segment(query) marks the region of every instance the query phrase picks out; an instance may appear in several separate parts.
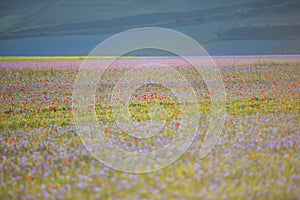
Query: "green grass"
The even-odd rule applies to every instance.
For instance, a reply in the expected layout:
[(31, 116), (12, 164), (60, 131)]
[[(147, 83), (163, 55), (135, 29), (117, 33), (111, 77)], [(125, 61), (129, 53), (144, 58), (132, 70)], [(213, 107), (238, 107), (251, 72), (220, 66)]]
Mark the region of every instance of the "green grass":
[[(199, 158), (199, 147), (192, 146), (182, 157), (170, 166), (152, 173), (139, 175), (119, 172), (108, 168), (103, 165), (87, 152), (75, 129), (71, 108), (72, 84), (77, 71), (72, 69), (61, 70), (29, 69), (7, 69), (1, 70), (1, 83), (0, 126), (1, 137), (0, 154), (1, 161), (0, 170), (1, 190), (0, 197), (10, 199), (44, 199), (47, 195), (51, 198), (76, 199), (196, 199), (298, 199), (299, 191), (297, 187), (300, 161), (299, 156), (299, 141), (300, 103), (296, 92), (299, 86), (298, 63), (290, 63), (289, 67), (282, 63), (264, 63), (278, 70), (270, 71), (263, 70), (246, 73), (239, 71), (222, 72), (227, 92), (232, 92), (226, 102), (227, 117), (222, 136), (213, 151), (204, 159)], [(116, 134), (118, 130), (110, 126), (114, 120), (111, 108), (115, 105), (100, 101), (95, 107), (97, 120), (105, 122), (108, 126), (102, 128), (112, 130), (112, 135), (106, 133), (107, 137), (120, 140), (124, 138), (122, 134)], [(135, 99), (129, 106), (129, 111), (134, 121), (148, 121), (149, 105)], [(167, 110), (167, 121), (179, 117), (180, 104), (174, 102), (172, 95), (166, 102), (150, 102), (150, 104), (159, 103)], [(247, 88), (262, 87), (266, 93), (250, 93), (243, 97), (237, 96), (235, 86), (240, 83)], [(209, 99), (205, 95), (199, 102), (199, 112), (206, 115), (210, 115), (210, 106)], [(207, 129), (203, 118), (200, 136), (196, 139), (203, 142)], [(283, 73), (280, 69), (286, 69), (287, 83), (281, 80)], [(174, 131), (170, 130), (162, 136), (174, 136)], [(106, 79), (110, 79), (115, 73), (108, 73)], [(155, 86), (156, 95), (161, 95), (160, 91)], [(146, 91), (142, 88), (136, 92), (142, 94)], [(126, 143), (130, 146), (133, 142), (127, 138)], [(137, 140), (137, 146), (146, 144)], [(79, 184), (87, 184), (83, 189)], [(276, 81), (278, 86), (271, 85)], [(262, 82), (256, 82), (257, 78)], [(290, 93), (296, 93), (295, 97)]]
[[(1, 118), (0, 125), (0, 130), (15, 130), (27, 127), (33, 129), (42, 126), (51, 126), (55, 124), (61, 126), (69, 126), (73, 121), (71, 106), (58, 106), (54, 109), (48, 107), (41, 109), (36, 109), (32, 108), (25, 111), (21, 109), (14, 111), (2, 106), (0, 107), (2, 111), (0, 114)], [(300, 102), (295, 99), (267, 99), (263, 100), (255, 98), (251, 99), (237, 100), (226, 103), (226, 109), (228, 114), (232, 116), (240, 117), (262, 113), (266, 114), (300, 112)], [(146, 103), (131, 103), (129, 106), (129, 111), (131, 114), (132, 120), (137, 122), (150, 120), (148, 106)], [(114, 120), (112, 109), (115, 105), (101, 104), (96, 104), (96, 116), (99, 121), (108, 122), (113, 122)], [(175, 109), (172, 109), (172, 102), (162, 103), (168, 114), (167, 121), (178, 118), (179, 117), (178, 112), (180, 111), (180, 107), (177, 103)], [(211, 109), (208, 101), (204, 102), (199, 102), (199, 114), (209, 114)]]

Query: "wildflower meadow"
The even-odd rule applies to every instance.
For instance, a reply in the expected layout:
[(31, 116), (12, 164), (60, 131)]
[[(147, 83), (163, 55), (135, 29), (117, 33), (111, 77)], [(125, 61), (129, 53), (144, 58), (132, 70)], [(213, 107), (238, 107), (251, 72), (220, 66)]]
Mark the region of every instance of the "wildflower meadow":
[[(103, 164), (90, 153), (78, 135), (77, 129), (80, 128), (73, 116), (72, 97), (75, 79), (82, 61), (78, 58), (37, 59), (1, 59), (0, 64), (0, 188), (0, 199), (173, 199), (300, 199), (300, 123), (300, 56), (266, 56), (244, 57), (212, 57), (221, 75), (226, 94), (225, 104), (226, 116), (224, 127), (216, 145), (206, 157), (200, 158), (198, 154), (200, 147), (193, 143), (181, 157), (172, 164), (161, 169), (147, 173), (134, 173), (118, 171)], [(96, 88), (93, 111), (100, 125), (105, 130), (104, 134), (108, 141), (126, 151), (135, 151), (144, 152), (158, 149), (176, 139), (176, 132), (182, 123), (180, 104), (173, 92), (157, 84), (146, 84), (136, 89), (131, 97), (128, 109), (132, 122), (138, 126), (148, 123), (151, 117), (151, 105), (158, 105), (158, 117), (163, 117), (165, 121), (162, 132), (152, 137), (144, 140), (129, 134), (124, 130), (120, 130), (114, 120), (115, 115), (113, 111), (114, 104), (110, 103), (111, 94), (120, 78), (133, 67), (158, 60), (181, 73), (191, 85), (197, 97), (197, 112), (201, 116), (195, 136), (195, 140), (204, 144), (209, 124), (208, 117), (211, 112), (211, 93), (208, 89), (204, 78), (190, 64), (175, 58), (145, 58), (125, 57), (114, 62), (104, 73)], [(177, 83), (176, 87), (186, 87)], [(144, 129), (140, 129), (141, 135)], [(114, 155), (106, 155), (113, 158)]]

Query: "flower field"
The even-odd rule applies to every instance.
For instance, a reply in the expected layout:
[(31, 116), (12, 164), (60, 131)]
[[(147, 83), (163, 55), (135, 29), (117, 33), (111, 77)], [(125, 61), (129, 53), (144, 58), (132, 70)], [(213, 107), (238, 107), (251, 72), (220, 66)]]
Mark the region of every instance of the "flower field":
[[(9, 60), (0, 62), (0, 180), (1, 187), (0, 194), (1, 199), (300, 199), (300, 193), (300, 68), (300, 56), (279, 56), (277, 57), (216, 57), (214, 60), (221, 74), (226, 92), (226, 108), (227, 114), (222, 134), (214, 149), (203, 160), (198, 157), (199, 146), (192, 145), (185, 154), (173, 164), (160, 170), (143, 174), (124, 173), (107, 167), (92, 156), (86, 149), (77, 133), (72, 111), (72, 96), (74, 82), (82, 60)], [(146, 85), (137, 89), (131, 98), (129, 109), (132, 119), (136, 123), (147, 123), (149, 119), (149, 103), (158, 104), (165, 108), (165, 120), (171, 129), (146, 142), (118, 130), (114, 122), (112, 106), (107, 100), (117, 82), (130, 68), (147, 63), (150, 60), (130, 58), (117, 60), (103, 75), (102, 80), (98, 83), (95, 98), (95, 111), (97, 118), (106, 131), (105, 134), (109, 141), (129, 151), (142, 150), (148, 151), (169, 143), (181, 122), (180, 107), (175, 96), (168, 90), (158, 85)], [(201, 118), (195, 138), (203, 143), (209, 123), (206, 119), (211, 110), (210, 94), (203, 78), (187, 63), (170, 58), (163, 58), (163, 63), (179, 71), (193, 86), (198, 99)]]

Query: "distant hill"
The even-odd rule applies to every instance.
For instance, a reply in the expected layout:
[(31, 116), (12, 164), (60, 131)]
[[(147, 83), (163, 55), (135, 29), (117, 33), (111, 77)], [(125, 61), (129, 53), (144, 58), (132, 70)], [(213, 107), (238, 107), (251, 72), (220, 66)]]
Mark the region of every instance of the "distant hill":
[[(236, 45), (240, 44), (239, 50), (227, 52), (231, 54), (256, 54), (271, 53), (275, 54), (300, 53), (300, 16), (299, 12), (300, 0), (288, 0), (284, 1), (274, 0), (189, 0), (182, 1), (158, 0), (151, 1), (141, 0), (124, 0), (112, 1), (94, 0), (90, 1), (48, 0), (43, 1), (33, 0), (23, 1), (22, 0), (2, 2), (0, 6), (0, 55), (6, 54), (4, 48), (14, 50), (5, 42), (22, 38), (43, 37), (52, 36), (56, 37), (67, 36), (74, 36), (87, 35), (104, 35), (108, 36), (132, 28), (147, 26), (157, 26), (171, 28), (187, 34), (209, 48), (225, 44), (234, 49)], [(224, 50), (212, 52), (218, 54), (226, 53), (226, 46)], [(259, 46), (255, 47), (246, 45), (254, 43), (250, 41), (255, 41)], [(71, 54), (73, 52), (59, 52), (64, 55)], [(79, 53), (86, 54), (84, 50)]]

